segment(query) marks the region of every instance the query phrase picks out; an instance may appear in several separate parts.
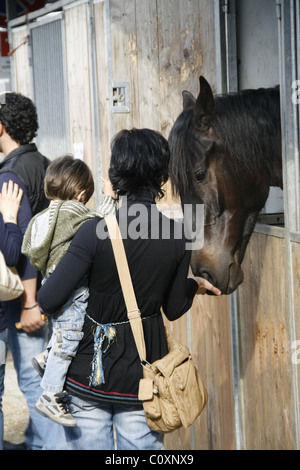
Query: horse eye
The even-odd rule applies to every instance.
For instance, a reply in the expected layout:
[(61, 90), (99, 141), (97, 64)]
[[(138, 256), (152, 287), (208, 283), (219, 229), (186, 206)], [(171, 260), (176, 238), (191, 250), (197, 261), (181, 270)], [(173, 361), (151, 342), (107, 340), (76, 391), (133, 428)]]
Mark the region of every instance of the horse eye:
[(195, 173), (195, 177), (197, 182), (200, 183), (204, 181), (207, 175), (207, 171), (206, 169), (204, 170), (197, 170)]

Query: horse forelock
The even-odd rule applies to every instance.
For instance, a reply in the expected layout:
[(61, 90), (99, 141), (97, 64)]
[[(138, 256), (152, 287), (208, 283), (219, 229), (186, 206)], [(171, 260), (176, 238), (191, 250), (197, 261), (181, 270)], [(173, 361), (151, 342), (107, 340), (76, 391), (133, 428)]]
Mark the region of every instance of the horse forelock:
[(188, 178), (190, 167), (190, 155), (188, 138), (191, 127), (193, 112), (192, 108), (189, 108), (181, 113), (175, 122), (172, 128), (168, 139), (170, 150), (170, 163), (169, 167), (172, 190), (175, 195), (184, 194), (187, 192), (190, 185)]

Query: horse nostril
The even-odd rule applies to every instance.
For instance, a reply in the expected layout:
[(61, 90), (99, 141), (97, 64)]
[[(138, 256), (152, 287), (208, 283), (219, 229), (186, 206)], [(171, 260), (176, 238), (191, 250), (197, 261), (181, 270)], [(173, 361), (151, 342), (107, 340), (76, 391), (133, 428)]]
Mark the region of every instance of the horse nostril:
[(201, 277), (205, 279), (209, 282), (216, 287), (218, 287), (216, 284), (217, 280), (215, 275), (214, 274), (207, 266), (200, 267), (194, 266), (192, 264), (192, 271), (194, 276)]
[[(216, 279), (211, 272), (205, 269), (200, 269), (199, 276), (206, 279), (209, 282), (214, 286), (222, 290), (220, 286), (217, 285)], [(208, 290), (205, 292), (209, 295), (215, 295), (214, 293), (209, 290)]]
[(206, 279), (208, 281), (213, 284), (213, 281), (212, 276), (209, 271), (205, 270), (206, 269), (201, 269), (199, 273), (199, 276)]

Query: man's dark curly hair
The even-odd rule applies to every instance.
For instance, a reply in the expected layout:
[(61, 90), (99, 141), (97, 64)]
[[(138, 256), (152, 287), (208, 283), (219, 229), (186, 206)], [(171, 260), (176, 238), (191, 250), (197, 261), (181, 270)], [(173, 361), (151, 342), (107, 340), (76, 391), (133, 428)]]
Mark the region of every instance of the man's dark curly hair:
[(19, 93), (7, 92), (1, 95), (0, 114), (0, 120), (9, 136), (16, 142), (21, 145), (30, 143), (37, 134), (38, 126), (38, 120), (36, 107), (30, 99)]
[(158, 132), (148, 129), (133, 129), (131, 130), (122, 130), (113, 138), (111, 146), (111, 157), (109, 173), (109, 177), (114, 190), (121, 196), (126, 196), (137, 197), (141, 190), (145, 189), (151, 192), (156, 200), (163, 197), (162, 185), (168, 180), (169, 174), (168, 170), (170, 155), (168, 143), (166, 139)]

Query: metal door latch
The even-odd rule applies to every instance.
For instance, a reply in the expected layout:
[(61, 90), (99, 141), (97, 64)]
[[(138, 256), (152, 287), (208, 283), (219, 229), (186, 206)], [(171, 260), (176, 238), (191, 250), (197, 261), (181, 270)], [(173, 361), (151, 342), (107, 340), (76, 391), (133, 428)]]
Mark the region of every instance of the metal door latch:
[(124, 82), (114, 82), (112, 86), (112, 112), (115, 113), (126, 113), (130, 112), (129, 91), (129, 87), (128, 83)]

